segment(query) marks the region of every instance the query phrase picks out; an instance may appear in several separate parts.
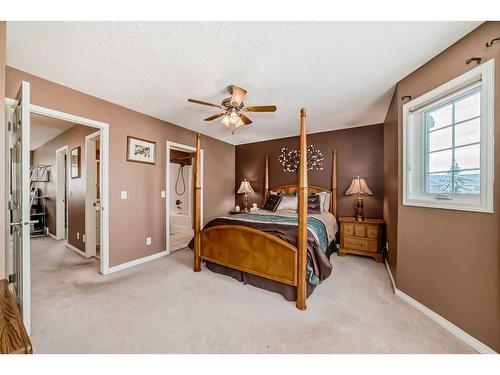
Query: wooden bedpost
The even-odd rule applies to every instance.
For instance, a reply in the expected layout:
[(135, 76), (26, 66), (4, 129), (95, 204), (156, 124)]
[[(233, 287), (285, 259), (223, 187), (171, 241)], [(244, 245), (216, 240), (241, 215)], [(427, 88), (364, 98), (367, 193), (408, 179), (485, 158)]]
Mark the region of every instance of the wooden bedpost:
[(265, 161), (265, 167), (264, 186), (264, 200), (263, 205), (264, 205), (268, 197), (269, 193), (269, 166), (268, 157), (266, 154)]
[(299, 175), (299, 179), (298, 183), (299, 187), (298, 206), (299, 210), (298, 215), (298, 231), (297, 250), (298, 254), (297, 287), (297, 298), (296, 305), (299, 310), (306, 310), (307, 284), (306, 276), (307, 254), (307, 236), (308, 192), (307, 159), (306, 119), (306, 111), (303, 107), (301, 110), (300, 133), (300, 154)]
[(337, 219), (338, 202), (337, 181), (337, 152), (335, 148), (332, 153), (332, 187), (331, 208), (331, 212), (335, 217)]
[(201, 229), (201, 178), (200, 174), (201, 170), (200, 149), (201, 138), (199, 133), (197, 133), (196, 138), (195, 165), (195, 178), (194, 197), (195, 219), (194, 231), (195, 235), (194, 242), (194, 271), (197, 272), (201, 271), (201, 237), (200, 233)]

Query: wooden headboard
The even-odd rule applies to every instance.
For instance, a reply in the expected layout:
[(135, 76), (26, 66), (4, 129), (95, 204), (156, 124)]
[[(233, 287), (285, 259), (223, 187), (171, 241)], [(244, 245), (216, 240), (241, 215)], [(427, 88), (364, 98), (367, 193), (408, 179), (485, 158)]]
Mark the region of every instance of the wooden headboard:
[[(331, 190), (325, 189), (320, 187), (308, 185), (308, 193), (315, 193), (326, 192), (330, 193), (330, 212), (335, 216), (337, 216), (338, 203), (337, 199), (337, 161), (336, 150), (333, 150), (332, 155), (332, 186)], [(276, 187), (269, 189), (268, 156), (266, 156), (265, 161), (265, 171), (264, 194), (264, 201), (268, 199), (269, 191), (274, 191), (280, 193), (297, 193), (299, 190), (299, 186), (296, 184), (285, 185)]]

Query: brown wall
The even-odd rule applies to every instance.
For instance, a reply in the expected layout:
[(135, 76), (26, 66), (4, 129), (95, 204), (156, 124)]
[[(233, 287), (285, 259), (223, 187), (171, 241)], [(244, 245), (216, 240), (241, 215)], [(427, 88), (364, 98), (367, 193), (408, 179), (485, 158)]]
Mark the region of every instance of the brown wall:
[[(364, 177), (375, 195), (364, 197), (366, 217), (382, 218), (383, 184), (383, 125), (375, 125), (318, 133), (308, 135), (308, 145), (312, 144), (324, 154), (323, 171), (310, 171), (308, 175), (310, 185), (331, 189), (332, 167), (332, 150), (337, 149), (338, 183), (338, 216), (352, 216), (354, 212), (354, 198), (345, 196), (345, 192), (348, 188), (353, 178), (358, 175)], [(271, 188), (282, 185), (297, 183), (297, 175), (283, 171), (278, 159), (281, 148), (298, 149), (299, 143), (299, 136), (241, 145), (236, 146), (236, 157), (235, 190), (236, 192), (242, 179), (247, 177), (256, 193), (248, 195), (250, 204), (254, 202), (261, 206), (263, 200), (265, 155), (269, 155), (269, 183)], [(242, 205), (242, 197), (238, 195), (236, 199), (238, 204)]]
[[(68, 243), (85, 252), (85, 245), (83, 241), (83, 235), (85, 232), (85, 180), (86, 176), (85, 145), (85, 136), (94, 133), (97, 129), (85, 126), (76, 125), (40, 147), (32, 152), (33, 158), (33, 165), (40, 164), (47, 164), (52, 166), (49, 176), (49, 182), (40, 184), (40, 188), (44, 190), (44, 195), (49, 197), (46, 201), (47, 222), (50, 233), (56, 235), (56, 168), (55, 170), (56, 162), (55, 154), (56, 150), (67, 145), (68, 147), (68, 158), (72, 149), (79, 146), (81, 147), (81, 161), (80, 166), (81, 174), (81, 178), (73, 178), (69, 177), (67, 198), (68, 202)], [(77, 232), (81, 235), (77, 238)]]
[[(392, 229), (398, 231), (397, 248), (397, 276), (396, 283), (398, 288), (495, 350), (500, 352), (500, 198), (500, 147), (495, 147), (495, 161), (494, 214), (490, 214), (404, 206), (401, 205), (402, 176), (401, 165), (402, 156), (401, 149), (396, 147), (391, 116), (385, 126), (391, 135), (385, 139), (392, 144), (385, 146), (385, 159), (399, 158), (398, 196), (399, 207), (397, 227)], [(473, 68), (474, 64), (466, 65), (465, 60), (472, 56), (480, 56), (485, 61), (496, 57), (495, 86), (495, 138), (500, 140), (500, 45), (496, 44), (490, 48), (485, 48), (486, 42), (500, 35), (500, 22), (487, 22), (398, 83), (397, 98), (399, 115), (398, 122), (399, 146), (402, 140), (401, 96), (410, 95), (415, 98)], [(392, 175), (386, 176), (386, 181), (393, 181)], [(394, 188), (386, 193), (394, 194)]]
[[(195, 133), (175, 125), (148, 116), (83, 93), (7, 66), (6, 73), (6, 94), (10, 97), (14, 96), (23, 79), (31, 83), (31, 102), (49, 108), (104, 122), (109, 124), (110, 146), (109, 183), (110, 266), (119, 264), (156, 253), (165, 249), (165, 199), (161, 197), (161, 191), (166, 189), (165, 182), (165, 152), (167, 139), (194, 147)], [(219, 215), (226, 214), (234, 202), (234, 146), (202, 135), (202, 147), (205, 151), (204, 170), (204, 220), (206, 221)], [(126, 162), (126, 152), (127, 134), (157, 142), (158, 151), (156, 165)], [(120, 190), (128, 190), (128, 200), (120, 199)], [(145, 240), (148, 236), (152, 237), (152, 245), (146, 247)]]
[(5, 278), (5, 217), (4, 215), (5, 209), (4, 195), (5, 197), (5, 183), (4, 179), (5, 173), (5, 125), (5, 69), (6, 47), (6, 21), (0, 21), (0, 115), (0, 155), (2, 155), (0, 163), (0, 280)]

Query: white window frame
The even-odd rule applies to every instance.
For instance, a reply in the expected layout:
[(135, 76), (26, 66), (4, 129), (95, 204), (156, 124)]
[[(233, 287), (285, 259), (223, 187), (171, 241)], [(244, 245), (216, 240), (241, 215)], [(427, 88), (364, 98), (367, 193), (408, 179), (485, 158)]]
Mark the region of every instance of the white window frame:
[[(403, 205), (434, 208), (493, 213), (494, 171), (494, 82), (495, 60), (492, 59), (423, 95), (403, 105)], [(481, 86), (481, 117), (480, 122), (481, 136), (480, 167), (481, 171), (480, 184), (480, 194), (445, 194), (427, 193), (425, 189), (425, 155), (426, 151), (424, 141), (425, 127), (421, 114), (427, 109), (458, 95), (463, 91), (470, 90), (473, 85)]]

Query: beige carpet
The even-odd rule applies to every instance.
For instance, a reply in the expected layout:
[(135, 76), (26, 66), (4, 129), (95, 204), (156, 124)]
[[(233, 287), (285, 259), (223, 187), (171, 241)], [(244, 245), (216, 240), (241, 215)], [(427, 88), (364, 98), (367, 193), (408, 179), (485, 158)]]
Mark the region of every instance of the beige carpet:
[(474, 351), (430, 320), (393, 295), (384, 265), (370, 259), (352, 256), (334, 258), (334, 274), (317, 289), (308, 301), (307, 312), (296, 310), (294, 303), (286, 301), (279, 295), (241, 284), (231, 278), (212, 273), (205, 268), (200, 274), (192, 271), (192, 252), (187, 249), (148, 263), (104, 277), (98, 274), (98, 261), (85, 259), (50, 238), (32, 240), (32, 341), (35, 353), (470, 353)]

